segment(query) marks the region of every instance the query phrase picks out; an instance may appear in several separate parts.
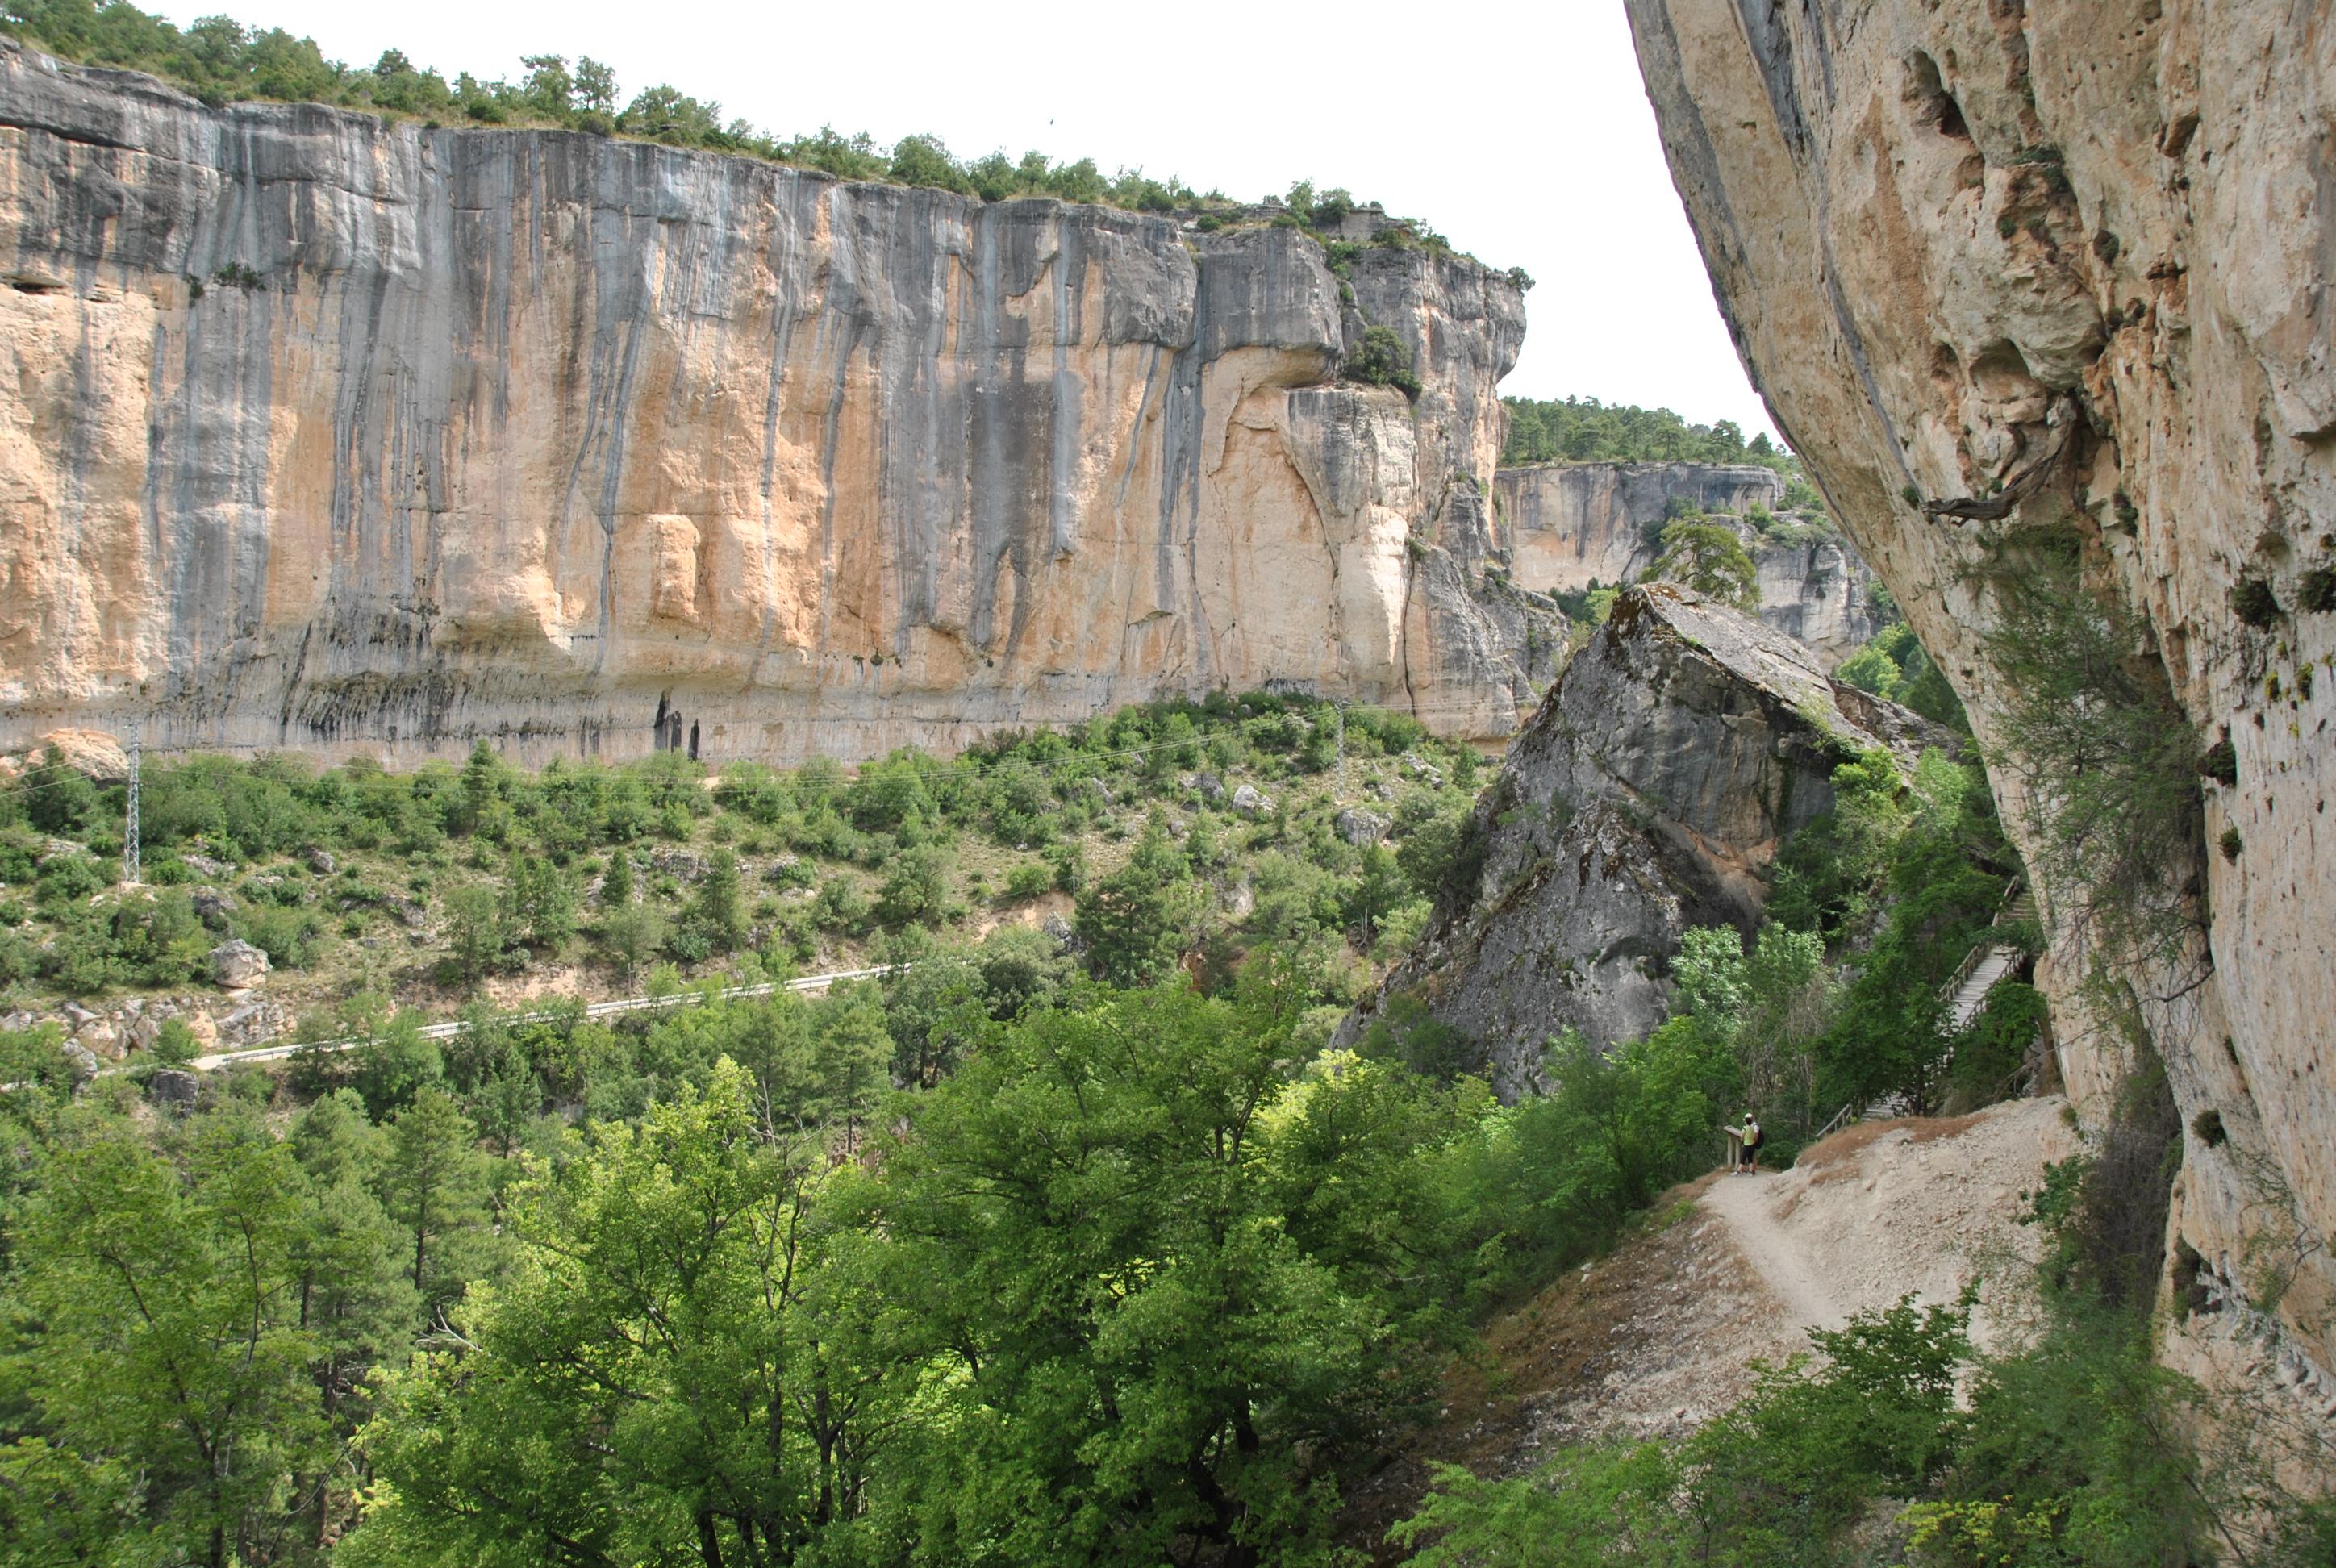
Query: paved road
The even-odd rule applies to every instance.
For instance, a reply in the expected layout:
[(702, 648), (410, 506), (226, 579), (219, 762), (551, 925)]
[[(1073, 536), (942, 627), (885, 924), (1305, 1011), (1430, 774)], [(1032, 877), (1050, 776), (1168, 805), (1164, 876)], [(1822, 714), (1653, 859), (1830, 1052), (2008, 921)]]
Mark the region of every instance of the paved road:
[[(903, 964), (828, 972), (784, 982), (769, 982), (722, 989), (714, 994), (723, 999), (769, 996), (784, 991), (798, 993), (822, 990), (840, 981), (884, 976), (906, 968)], [(209, 1072), (229, 1065), (285, 1059), (301, 1050), (342, 1051), (365, 1043), (365, 1037), (359, 1037), (313, 1043), (292, 1042), (198, 1057), (189, 1065), (197, 1071)], [(666, 996), (616, 998), (589, 1005), (583, 1009), (586, 1018), (596, 1018), (693, 1005), (702, 999), (704, 992), (692, 989)], [(445, 1040), (465, 1032), (470, 1025), (460, 1019), (423, 1026), (418, 1033), (425, 1040)], [(523, 1022), (562, 1016), (550, 1009), (514, 1015), (505, 1021)]]

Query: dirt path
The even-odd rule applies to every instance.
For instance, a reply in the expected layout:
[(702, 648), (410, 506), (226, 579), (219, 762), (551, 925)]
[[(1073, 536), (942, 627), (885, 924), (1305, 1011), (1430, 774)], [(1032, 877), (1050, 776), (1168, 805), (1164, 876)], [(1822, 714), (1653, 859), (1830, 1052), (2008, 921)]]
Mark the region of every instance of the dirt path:
[(1775, 1211), (1778, 1201), (1788, 1194), (1787, 1180), (1783, 1174), (1763, 1172), (1747, 1178), (1727, 1174), (1711, 1183), (1699, 1201), (1704, 1209), (1719, 1216), (1728, 1225), (1731, 1240), (1777, 1302), (1791, 1317), (1792, 1335), (1809, 1328), (1836, 1329), (1847, 1323), (1851, 1311), (1836, 1297)]
[(1775, 1365), (1808, 1349), (1807, 1329), (1838, 1329), (1857, 1311), (1885, 1309), (1910, 1294), (1927, 1303), (1952, 1303), (1973, 1278), (1983, 1285), (1972, 1333), (1982, 1348), (2019, 1319), (2020, 1297), (2000, 1287), (2031, 1260), (2039, 1240), (2017, 1222), (2026, 1193), (2042, 1184), (2044, 1163), (2073, 1154), (2078, 1142), (2059, 1098), (2012, 1102), (1969, 1117), (1863, 1123), (1806, 1152), (1795, 1168), (1743, 1178), (1715, 1173), (1666, 1196), (1601, 1259), (1569, 1272), (1484, 1326), (1484, 1357), (1457, 1363), (1446, 1378), (1442, 1418), (1407, 1438), (1381, 1470), (1349, 1489), (1341, 1534), (1383, 1565), (1402, 1560), (1383, 1534), (1416, 1508), (1439, 1460), (1489, 1476), (1524, 1475), (1567, 1445), (1601, 1439), (1681, 1438), (1737, 1401), (1752, 1384), (1754, 1361)]
[(1910, 1293), (1930, 1304), (1951, 1304), (1971, 1281), (1981, 1288), (1972, 1331), (1982, 1347), (2027, 1314), (2029, 1304), (2018, 1282), (2032, 1262), (2039, 1238), (2017, 1222), (2028, 1193), (2042, 1185), (2045, 1162), (2068, 1157), (2079, 1145), (2059, 1097), (2008, 1102), (1971, 1116), (1861, 1123), (1806, 1152), (1792, 1169), (1749, 1177), (1715, 1176), (1698, 1200), (1703, 1210), (1726, 1223), (1727, 1233), (1787, 1317), (1795, 1339), (1807, 1328), (1839, 1329), (1856, 1312), (1885, 1309)]

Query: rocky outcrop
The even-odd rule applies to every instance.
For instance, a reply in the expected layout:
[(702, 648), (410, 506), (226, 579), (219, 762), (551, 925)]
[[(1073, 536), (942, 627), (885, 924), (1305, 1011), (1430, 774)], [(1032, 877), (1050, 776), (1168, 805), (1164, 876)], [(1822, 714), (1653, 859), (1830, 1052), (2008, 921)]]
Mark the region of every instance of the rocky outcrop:
[[(686, 748), (709, 757), (863, 756), (904, 743), (947, 748), (996, 726), (1066, 720), (1149, 696), (1290, 682), (1411, 710), (1445, 735), (1504, 734), (1526, 690), (1514, 591), (1485, 582), (1489, 486), (1503, 430), (1495, 388), (1523, 338), (1518, 286), (1469, 259), (1418, 248), (1366, 244), (1338, 277), (1302, 233), (1262, 224), (1204, 234), (1180, 219), (1037, 200), (997, 203), (579, 133), (434, 129), (304, 105), (203, 105), (141, 76), (66, 67), (0, 40), (0, 745), (141, 718), (146, 745), (286, 746), (415, 758), (490, 738), (521, 758)], [(1390, 327), (1408, 348), (1419, 395), (1340, 379), (1366, 326)]]
[(1416, 998), (1435, 1019), (1467, 1036), (1504, 1096), (1531, 1086), (1550, 1037), (1571, 1027), (1598, 1046), (1645, 1034), (1666, 1017), (1669, 964), (1688, 928), (1725, 923), (1754, 930), (1767, 900), (1767, 872), (1786, 837), (1832, 807), (1832, 770), (1862, 748), (1886, 746), (1911, 769), (1923, 745), (1945, 739), (1913, 714), (1829, 679), (1808, 649), (1740, 612), (1669, 584), (1625, 591), (1607, 625), (1572, 661), (1513, 745), (1500, 781), (1477, 803), (1455, 875), (1417, 947), (1339, 1031), (1342, 1043), (1358, 1039), (1399, 996)]
[[(2336, 773), (2329, 726), (2336, 660), (2336, 320), (2327, 286), (2336, 239), (2336, 30), (2322, 9), (2253, 1), (2099, 0), (2086, 5), (2008, 5), (1965, 0), (1758, 7), (1727, 0), (1627, 0), (1669, 161), (1737, 340), (1782, 430), (1959, 690), (1992, 757), (2018, 682), (1998, 638), (2004, 602), (1980, 568), (2028, 538), (2074, 539), (2089, 587), (2138, 618), (2130, 668), (2170, 696), (2206, 743), (2228, 736), (2196, 834), (2163, 843), (2163, 882), (2190, 891), (2188, 950), (2146, 963), (2088, 946), (2076, 920), (2089, 893), (2039, 854), (2040, 808), (2017, 768), (1990, 770), (2007, 820), (2026, 838), (2054, 938), (2042, 979), (2053, 999), (2062, 1069), (2088, 1125), (2107, 1119), (2118, 1081), (2147, 1054), (2165, 1064), (2185, 1128), (2169, 1251), (2211, 1288), (2189, 1324), (2269, 1325), (2274, 1351), (2245, 1350), (2234, 1362), (2299, 1383), (2336, 1409), (2336, 970), (2324, 959), (2336, 862), (2327, 803)], [(2130, 997), (2129, 1028), (2088, 1012), (2079, 988), (2098, 967)]]
[(1872, 590), (1875, 579), (1854, 550), (1827, 526), (1790, 520), (1770, 531), (1753, 527), (1747, 520), (1756, 506), (1775, 514), (1785, 505), (1785, 482), (1773, 469), (1751, 464), (1590, 463), (1503, 468), (1495, 474), (1496, 508), (1513, 579), (1519, 588), (1544, 595), (1570, 594), (1635, 581), (1659, 558), (1660, 530), (1682, 505), (1735, 525), (1757, 565), (1760, 618), (1815, 648), (1830, 667), (1870, 639), (1883, 624)]
[(1869, 641), (1885, 624), (1874, 576), (1847, 541), (1826, 533), (1787, 528), (1773, 534), (1741, 529), (1757, 570), (1757, 615), (1766, 624), (1809, 646), (1829, 670)]

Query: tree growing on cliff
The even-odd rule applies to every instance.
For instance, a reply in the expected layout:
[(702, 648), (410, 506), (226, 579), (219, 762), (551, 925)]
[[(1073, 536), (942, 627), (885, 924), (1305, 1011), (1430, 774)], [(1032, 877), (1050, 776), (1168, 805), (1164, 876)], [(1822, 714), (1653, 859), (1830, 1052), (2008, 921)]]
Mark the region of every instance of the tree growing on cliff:
[(1756, 609), (1758, 600), (1757, 567), (1737, 534), (1728, 527), (1697, 517), (1684, 517), (1663, 527), (1660, 537), (1663, 552), (1645, 574), (1645, 580), (1668, 579), (1744, 609)]
[(1421, 393), (1421, 382), (1413, 368), (1410, 353), (1400, 336), (1387, 326), (1370, 326), (1365, 331), (1361, 344), (1346, 363), (1342, 373), (1348, 379), (1370, 385), (1391, 385), (1404, 392), (1406, 397), (1416, 400)]

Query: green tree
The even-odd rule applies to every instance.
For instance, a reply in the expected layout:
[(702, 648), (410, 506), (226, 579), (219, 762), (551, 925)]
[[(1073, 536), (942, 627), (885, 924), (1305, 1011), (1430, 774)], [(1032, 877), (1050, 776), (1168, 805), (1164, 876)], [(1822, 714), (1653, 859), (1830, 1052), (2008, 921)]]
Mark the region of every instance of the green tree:
[(521, 88), (529, 105), (536, 112), (562, 124), (573, 117), (576, 81), (565, 56), (547, 54), (523, 56), (521, 63), (530, 72)]
[[(420, 1298), (403, 1271), (408, 1238), (354, 1173), (328, 1183), (310, 1179), (290, 1248), (289, 1265), (297, 1296), (297, 1323), (311, 1342), (309, 1373), (318, 1395), (317, 1412), (331, 1436), (345, 1442), (371, 1411), (369, 1376), (375, 1367), (394, 1360), (420, 1327)], [(298, 1476), (294, 1495), (307, 1497), (315, 1521), (314, 1540), (325, 1536), (332, 1475), (329, 1466)]]
[(475, 884), (454, 889), (444, 898), (444, 931), (447, 947), (445, 962), (455, 977), (474, 984), (496, 965), (507, 942), (503, 904), (492, 889)]
[(706, 873), (700, 881), (681, 921), (682, 930), (702, 940), (712, 953), (728, 953), (745, 946), (748, 928), (737, 860), (735, 852), (725, 847), (715, 851)]
[(888, 870), (876, 901), (874, 914), (881, 924), (897, 927), (911, 923), (936, 924), (941, 920), (948, 903), (947, 858), (937, 845), (926, 844), (902, 851)]
[(846, 1510), (874, 1453), (856, 1415), (866, 1380), (834, 1367), (837, 1335), (804, 1302), (818, 1261), (808, 1213), (814, 1151), (774, 1144), (759, 1136), (745, 1074), (724, 1062), (702, 1095), (685, 1089), (635, 1128), (604, 1124), (570, 1137), (567, 1155), (517, 1192), (511, 1214), (521, 1258), (508, 1285), (461, 1310), (461, 1340), (425, 1355), (393, 1381), (367, 1447), (385, 1496), (350, 1545), (356, 1562), (791, 1563)]
[(587, 56), (578, 61), (575, 72), (575, 95), (578, 107), (586, 113), (609, 117), (615, 115), (618, 89), (614, 70), (609, 66)]
[(575, 933), (578, 899), (573, 882), (562, 870), (542, 856), (514, 853), (509, 864), (505, 892), (506, 930), (512, 936), (545, 949), (557, 950)]
[(604, 909), (614, 911), (625, 908), (634, 901), (636, 889), (635, 870), (630, 854), (621, 848), (611, 852), (599, 895), (599, 901)]
[(1294, 1013), (1285, 977), (1253, 983), (1240, 1004), (1205, 1001), (1180, 985), (1127, 997), (1083, 1013), (1040, 1012), (968, 1063), (919, 1105), (911, 1133), (884, 1155), (884, 1213), (898, 1246), (890, 1290), (915, 1318), (926, 1367), (917, 1396), (930, 1417), (902, 1437), (889, 1490), (871, 1498), (879, 1530), (912, 1530), (937, 1561), (980, 1549), (1007, 1562), (1320, 1562), (1332, 1495), (1304, 1476), (1299, 1449), (1358, 1435), (1378, 1422), (1387, 1346), (1383, 1310), (1340, 1289), (1338, 1271), (1308, 1257), (1276, 1220), (1264, 1112), (1279, 1096)]
[(435, 1086), (424, 1086), (391, 1123), (389, 1156), (378, 1178), (384, 1208), (409, 1232), (411, 1265), (407, 1276), (426, 1310), (436, 1310), (462, 1293), (474, 1251), (465, 1244), (485, 1216), (485, 1174), (475, 1129), (453, 1097)]
[(670, 937), (670, 924), (662, 912), (644, 903), (633, 903), (611, 909), (598, 924), (598, 940), (604, 950), (617, 961), (626, 983), (630, 984), (639, 968), (651, 960)]
[(1669, 579), (1740, 609), (1752, 609), (1758, 606), (1757, 569), (1732, 528), (1689, 516), (1667, 524), (1661, 531), (1661, 555), (1648, 570), (1647, 578)]
[(1087, 947), (1090, 964), (1097, 977), (1117, 986), (1139, 986), (1157, 979), (1187, 947), (1206, 901), (1206, 891), (1195, 883), (1185, 856), (1168, 836), (1163, 823), (1155, 816), (1124, 868), (1088, 883), (1078, 895), (1076, 907), (1076, 930)]
[(436, 1043), (423, 1037), (420, 1014), (412, 1009), (400, 1009), (368, 1030), (365, 1037), (347, 1053), (353, 1086), (373, 1115), (382, 1116), (411, 1103), (423, 1089), (443, 1083), (443, 1058)]
[[(198, 1118), (168, 1155), (153, 1149), (130, 1123), (78, 1117), (41, 1164), (34, 1199), (22, 1210), (13, 1293), (34, 1326), (5, 1363), (9, 1390), (36, 1415), (40, 1435), (20, 1442), (8, 1459), (63, 1490), (64, 1521), (112, 1520), (112, 1554), (84, 1561), (184, 1562), (224, 1568), (251, 1549), (268, 1555), (284, 1544), (297, 1506), (293, 1477), (318, 1473), (330, 1449), (308, 1378), (319, 1344), (299, 1321), (298, 1261), (305, 1183), (288, 1152), (255, 1120), (228, 1114)], [(12, 1530), (34, 1529), (32, 1541), (54, 1545), (51, 1520), (1, 1516)]]

